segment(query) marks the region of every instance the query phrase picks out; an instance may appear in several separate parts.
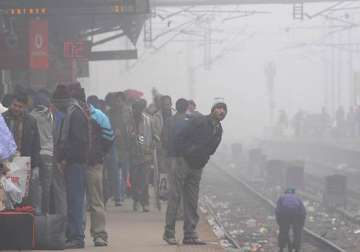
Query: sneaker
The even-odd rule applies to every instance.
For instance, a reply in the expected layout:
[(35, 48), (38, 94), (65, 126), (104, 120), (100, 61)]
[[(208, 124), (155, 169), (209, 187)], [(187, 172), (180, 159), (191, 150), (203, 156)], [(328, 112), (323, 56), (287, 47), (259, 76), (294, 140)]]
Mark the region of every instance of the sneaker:
[(197, 238), (184, 238), (183, 243), (185, 245), (206, 245), (207, 243)]
[(67, 241), (65, 245), (65, 249), (82, 249), (86, 246), (85, 245), (83, 241), (73, 240), (71, 241)]
[(151, 211), (145, 206), (143, 206), (143, 212), (146, 213)]
[(133, 203), (133, 210), (135, 213), (138, 209), (138, 204), (135, 200)]
[(169, 244), (170, 245), (178, 245), (178, 243), (175, 237), (173, 236), (169, 236), (165, 234), (164, 233), (163, 240)]
[(108, 246), (108, 242), (104, 239), (100, 237), (96, 237), (94, 240), (94, 243), (95, 247), (104, 247)]
[(119, 200), (120, 201), (115, 201), (115, 206), (117, 207), (121, 207), (122, 205), (121, 201)]

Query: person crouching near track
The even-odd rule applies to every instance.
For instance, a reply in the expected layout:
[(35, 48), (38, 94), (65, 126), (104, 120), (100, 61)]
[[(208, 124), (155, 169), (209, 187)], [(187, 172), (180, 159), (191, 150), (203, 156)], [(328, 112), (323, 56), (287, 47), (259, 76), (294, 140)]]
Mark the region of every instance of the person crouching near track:
[[(295, 193), (295, 189), (289, 187), (285, 192), (278, 200), (275, 212), (276, 216), (276, 220), (279, 226), (279, 231), (278, 242), (280, 250), (278, 251), (283, 252), (286, 246), (288, 245), (289, 252), (300, 252), (302, 233), (304, 227), (306, 215), (306, 210), (302, 201)], [(292, 229), (293, 237), (292, 242), (290, 239), (290, 229)]]

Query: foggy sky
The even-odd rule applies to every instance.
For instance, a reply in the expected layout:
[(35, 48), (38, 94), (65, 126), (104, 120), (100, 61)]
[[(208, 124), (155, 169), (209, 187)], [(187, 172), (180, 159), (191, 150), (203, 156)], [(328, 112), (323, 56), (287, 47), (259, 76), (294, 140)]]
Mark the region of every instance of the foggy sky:
[[(316, 113), (325, 105), (324, 90), (324, 80), (329, 82), (330, 72), (326, 74), (324, 62), (331, 61), (331, 51), (329, 47), (319, 46), (318, 43), (346, 42), (349, 35), (347, 31), (335, 35), (321, 41), (321, 37), (332, 29), (299, 29), (305, 27), (325, 25), (324, 18), (319, 17), (311, 20), (297, 21), (292, 20), (292, 5), (267, 6), (234, 6), (220, 7), (224, 9), (232, 9), (266, 11), (273, 12), (269, 14), (260, 14), (228, 21), (222, 21), (230, 14), (217, 14), (211, 28), (222, 30), (211, 34), (214, 40), (223, 40), (222, 44), (212, 46), (212, 57), (221, 55), (208, 71), (199, 66), (194, 74), (196, 101), (201, 112), (208, 113), (215, 97), (224, 97), (229, 106), (229, 114), (224, 123), (225, 139), (231, 142), (246, 136), (261, 136), (263, 129), (269, 122), (268, 98), (263, 65), (272, 60), (276, 63), (277, 73), (275, 79), (275, 88), (276, 116), (278, 110), (283, 109), (291, 116), (300, 108)], [(183, 35), (176, 38), (174, 42), (169, 43), (160, 50), (144, 49), (141, 35), (137, 46), (141, 58), (137, 61), (129, 61), (130, 69), (126, 71), (125, 62), (99, 62), (91, 64), (91, 79), (86, 81), (89, 94), (95, 93), (102, 97), (108, 92), (133, 88), (143, 90), (150, 101), (150, 89), (155, 86), (161, 93), (171, 95), (175, 99), (182, 97), (189, 98), (189, 65), (196, 66), (203, 64), (204, 49), (202, 41), (183, 42), (175, 41), (183, 39), (198, 39)], [(349, 66), (349, 54), (342, 50), (335, 50), (335, 70), (341, 72), (339, 79), (335, 76), (341, 83), (340, 105), (349, 106), (349, 87), (351, 72)], [(312, 14), (330, 5), (329, 4), (305, 4), (305, 11)], [(125, 41), (117, 40), (98, 49), (125, 49)], [(190, 19), (186, 16), (179, 15), (170, 19), (175, 26)], [(154, 20), (154, 35), (166, 26), (159, 20)], [(154, 42), (155, 47), (170, 39), (172, 33)], [(358, 70), (358, 53), (353, 53), (353, 70)], [(296, 49), (283, 49), (306, 43), (314, 46), (301, 46)], [(356, 42), (356, 33), (352, 32), (352, 41)], [(337, 12), (331, 15), (342, 15), (346, 12)], [(166, 12), (173, 12), (179, 9), (167, 9)], [(187, 29), (193, 30), (198, 28), (194, 26)], [(330, 113), (332, 108), (328, 103)], [(327, 63), (328, 69), (332, 65)], [(225, 52), (218, 54), (226, 48)]]

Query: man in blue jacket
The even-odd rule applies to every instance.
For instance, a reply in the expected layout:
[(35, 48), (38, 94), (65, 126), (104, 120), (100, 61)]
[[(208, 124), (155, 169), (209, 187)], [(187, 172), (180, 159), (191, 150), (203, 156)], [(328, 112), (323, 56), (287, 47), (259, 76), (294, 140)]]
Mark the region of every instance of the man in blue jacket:
[(88, 103), (90, 115), (91, 135), (90, 133), (91, 144), (89, 152), (89, 166), (86, 171), (86, 177), (87, 197), (89, 208), (91, 225), (90, 228), (91, 235), (93, 238), (95, 247), (108, 246), (108, 235), (106, 229), (106, 219), (103, 188), (103, 176), (104, 168), (103, 164), (104, 158), (111, 148), (114, 140), (114, 134), (108, 117), (101, 111), (97, 109), (92, 105)]
[[(306, 211), (302, 201), (295, 193), (295, 189), (290, 188), (286, 190), (284, 195), (279, 198), (277, 202), (277, 206), (275, 211), (276, 217), (277, 222), (279, 226), (279, 233), (278, 240), (280, 252), (284, 252), (283, 251), (288, 244), (289, 252), (299, 252), (301, 245), (302, 231), (304, 226), (306, 215)], [(291, 243), (289, 235), (290, 229), (294, 230), (293, 231), (293, 240)]]
[[(190, 245), (205, 245), (206, 243), (200, 240), (196, 232), (196, 227), (199, 221), (199, 217), (197, 212), (199, 195), (199, 187), (203, 169), (209, 160), (210, 156), (214, 154), (221, 141), (223, 130), (221, 124), (227, 113), (227, 105), (221, 100), (217, 100), (212, 108), (210, 115), (204, 116), (196, 116), (175, 136), (174, 153), (175, 159), (172, 160), (172, 167), (174, 179), (171, 183), (172, 189), (170, 194), (168, 203), (169, 207), (174, 209), (168, 209), (167, 214), (171, 213), (176, 213), (175, 209), (178, 205), (180, 200), (179, 192), (183, 192), (184, 216), (184, 235), (183, 244)], [(174, 219), (167, 216), (167, 220), (165, 228), (165, 232), (163, 238), (168, 244), (173, 245), (177, 244), (175, 237), (175, 223)]]

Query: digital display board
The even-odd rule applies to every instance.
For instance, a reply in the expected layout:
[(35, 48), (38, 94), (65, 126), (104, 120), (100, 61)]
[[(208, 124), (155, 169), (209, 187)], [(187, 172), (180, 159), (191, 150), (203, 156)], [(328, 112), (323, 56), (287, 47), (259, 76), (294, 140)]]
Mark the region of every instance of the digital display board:
[(150, 12), (150, 0), (0, 0), (0, 9), (5, 10), (8, 15), (65, 15), (98, 14), (146, 14)]

